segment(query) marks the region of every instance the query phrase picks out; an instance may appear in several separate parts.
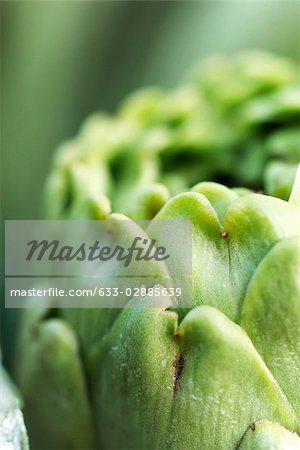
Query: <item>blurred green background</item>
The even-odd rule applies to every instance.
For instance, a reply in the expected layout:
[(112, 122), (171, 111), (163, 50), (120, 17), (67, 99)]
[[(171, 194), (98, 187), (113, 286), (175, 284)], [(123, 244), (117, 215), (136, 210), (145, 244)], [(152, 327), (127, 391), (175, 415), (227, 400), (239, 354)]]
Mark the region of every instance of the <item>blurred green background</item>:
[(66, 2), (6, 1), (1, 3), (1, 122), (3, 216), (8, 219), (31, 219), (43, 217), (42, 208), (42, 190), (53, 152), (58, 143), (74, 134), (82, 121), (90, 112), (100, 109), (113, 111), (121, 99), (132, 90), (147, 85), (175, 86), (191, 66), (205, 56), (217, 53), (233, 54), (244, 49), (262, 49), (293, 57), (299, 57), (300, 33), (300, 2), (270, 1), (265, 2), (189, 1), (176, 2), (138, 1), (92, 1)]

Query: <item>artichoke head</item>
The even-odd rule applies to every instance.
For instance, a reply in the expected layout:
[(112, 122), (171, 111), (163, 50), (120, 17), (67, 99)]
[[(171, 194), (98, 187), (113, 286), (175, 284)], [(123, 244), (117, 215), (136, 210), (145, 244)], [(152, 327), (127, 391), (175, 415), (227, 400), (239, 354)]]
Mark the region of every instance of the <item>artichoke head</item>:
[[(231, 59), (217, 58), (201, 66), (183, 84), (174, 90), (146, 89), (127, 98), (114, 115), (98, 113), (88, 119), (77, 136), (58, 149), (46, 188), (46, 210), (49, 219), (105, 220), (111, 217), (111, 211), (124, 214), (133, 220), (146, 219), (151, 222), (145, 232), (151, 238), (157, 221), (184, 219), (191, 222), (193, 243), (192, 308), (60, 309), (27, 310), (23, 314), (17, 373), (25, 405), (25, 417), (33, 448), (66, 449), (164, 449), (243, 450), (300, 449), (300, 407), (300, 172), (291, 191), (300, 156), (299, 133), (300, 98), (295, 65), (292, 61), (260, 53), (251, 53)], [(215, 182), (224, 179), (229, 188)], [(262, 188), (268, 195), (253, 193)]]
[[(25, 313), (20, 348), (19, 381), (25, 401), (25, 416), (35, 448), (172, 449), (295, 449), (300, 448), (300, 399), (299, 384), (300, 362), (300, 231), (299, 178), (289, 201), (241, 190), (230, 189), (213, 182), (199, 183), (190, 190), (173, 197), (160, 208), (146, 231), (150, 237), (156, 220), (181, 219), (191, 221), (193, 230), (193, 305), (191, 309), (158, 308), (86, 309), (33, 310)], [(96, 218), (90, 213), (89, 219)]]

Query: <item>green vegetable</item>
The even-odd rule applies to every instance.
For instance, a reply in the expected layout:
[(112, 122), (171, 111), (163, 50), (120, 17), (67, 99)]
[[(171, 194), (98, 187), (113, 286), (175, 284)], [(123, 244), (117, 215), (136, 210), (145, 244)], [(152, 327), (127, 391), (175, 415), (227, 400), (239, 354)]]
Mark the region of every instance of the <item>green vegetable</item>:
[[(112, 211), (126, 214), (130, 218), (152, 220), (145, 232), (151, 238), (157, 221), (179, 219), (191, 221), (193, 228), (193, 288), (192, 309), (171, 309), (166, 298), (166, 308), (86, 309), (42, 309), (24, 311), (20, 333), (17, 374), (25, 405), (24, 413), (33, 449), (185, 449), (222, 450), (251, 449), (300, 449), (300, 345), (300, 171), (291, 187), (300, 157), (299, 136), (299, 89), (296, 85), (296, 69), (293, 62), (265, 54), (250, 54), (230, 60), (222, 58), (212, 60), (193, 73), (185, 85), (171, 92), (151, 88), (135, 94), (123, 103), (114, 117), (99, 113), (88, 120), (76, 138), (65, 144), (58, 151), (47, 184), (47, 215), (53, 219), (107, 219)], [(226, 180), (229, 186), (242, 185), (246, 188), (227, 188), (214, 180)], [(261, 189), (274, 196), (255, 193), (250, 189)]]
[(146, 231), (150, 237), (156, 220), (189, 219), (193, 226), (193, 308), (189, 310), (162, 308), (130, 308), (122, 310), (78, 310), (74, 309), (29, 311), (24, 318), (20, 357), (19, 380), (25, 403), (25, 414), (34, 448), (175, 449), (235, 449), (242, 448), (271, 449), (276, 448), (287, 449), (300, 447), (300, 407), (299, 382), (300, 360), (299, 336), (300, 322), (300, 231), (299, 178), (291, 195), (291, 202), (246, 191), (235, 191), (215, 183), (199, 183), (191, 191), (174, 196), (160, 209)]

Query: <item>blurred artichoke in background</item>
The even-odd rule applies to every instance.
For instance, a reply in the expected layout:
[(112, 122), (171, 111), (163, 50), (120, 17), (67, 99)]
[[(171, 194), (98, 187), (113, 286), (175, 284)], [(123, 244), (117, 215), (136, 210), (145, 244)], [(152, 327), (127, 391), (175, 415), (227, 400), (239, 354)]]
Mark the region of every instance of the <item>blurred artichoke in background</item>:
[[(188, 189), (197, 182), (207, 180), (222, 181), (231, 186), (241, 185), (257, 190), (264, 189), (266, 193), (288, 199), (297, 164), (300, 160), (300, 91), (295, 63), (279, 57), (261, 53), (250, 53), (231, 59), (221, 57), (211, 59), (192, 72), (185, 84), (170, 92), (153, 88), (145, 89), (132, 95), (122, 103), (116, 115), (111, 117), (103, 113), (92, 115), (86, 122), (77, 137), (67, 142), (58, 150), (52, 172), (48, 182), (46, 207), (49, 218), (62, 218), (84, 216), (83, 204), (97, 209), (101, 202), (101, 210), (109, 208), (109, 202), (102, 196), (108, 196), (114, 210), (126, 213), (136, 218), (152, 218), (158, 209), (149, 206), (156, 199), (158, 208), (172, 195)], [(142, 195), (146, 204), (141, 205), (139, 200)]]
[[(300, 101), (294, 64), (278, 57), (260, 54), (250, 54), (230, 60), (218, 57), (192, 73), (185, 85), (172, 92), (150, 89), (135, 94), (124, 102), (115, 116), (95, 115), (88, 120), (77, 137), (58, 150), (47, 185), (47, 215), (53, 219), (108, 219), (112, 209), (134, 219), (152, 219), (146, 231), (150, 238), (156, 220), (188, 219), (193, 225), (193, 307), (189, 310), (169, 308), (85, 309), (41, 309), (24, 311), (20, 333), (17, 375), (25, 406), (24, 412), (32, 447), (39, 449), (201, 449), (205, 450), (254, 449), (300, 449), (300, 393), (299, 384), (300, 362), (300, 173), (291, 189), (300, 155), (299, 134)], [(213, 180), (225, 181), (230, 186), (242, 185), (246, 188), (229, 188)], [(249, 189), (262, 189), (274, 197), (254, 193)]]

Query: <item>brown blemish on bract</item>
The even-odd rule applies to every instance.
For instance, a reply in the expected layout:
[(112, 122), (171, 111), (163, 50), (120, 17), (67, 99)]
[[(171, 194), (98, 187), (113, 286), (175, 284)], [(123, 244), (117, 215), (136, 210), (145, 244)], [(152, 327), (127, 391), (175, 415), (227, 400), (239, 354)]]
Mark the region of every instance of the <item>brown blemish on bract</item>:
[(253, 430), (251, 431), (255, 431), (256, 427), (255, 423), (252, 423), (250, 426), (250, 428)]
[(227, 238), (228, 236), (228, 232), (227, 231), (223, 231), (221, 235), (222, 235), (223, 238)]
[(174, 369), (174, 376), (173, 374), (174, 379), (173, 390), (173, 394), (175, 395), (178, 389), (180, 381), (181, 376), (185, 365), (185, 361), (182, 355), (181, 354), (177, 354), (179, 355), (176, 355), (173, 365)]

